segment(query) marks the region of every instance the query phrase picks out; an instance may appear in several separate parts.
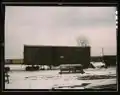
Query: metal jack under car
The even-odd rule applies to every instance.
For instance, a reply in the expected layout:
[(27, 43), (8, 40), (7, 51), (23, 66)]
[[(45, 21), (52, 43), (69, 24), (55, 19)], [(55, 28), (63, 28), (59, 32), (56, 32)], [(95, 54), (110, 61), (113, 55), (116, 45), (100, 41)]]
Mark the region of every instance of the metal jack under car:
[(72, 73), (83, 73), (81, 74), (85, 73), (83, 70), (83, 68), (81, 64), (68, 64), (66, 65), (60, 65), (60, 70), (59, 74)]

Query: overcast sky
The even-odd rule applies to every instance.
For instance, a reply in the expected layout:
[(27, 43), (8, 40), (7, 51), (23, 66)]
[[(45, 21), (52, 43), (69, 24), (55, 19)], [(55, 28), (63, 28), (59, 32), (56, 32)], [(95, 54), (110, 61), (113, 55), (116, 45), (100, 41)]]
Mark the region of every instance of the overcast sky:
[(92, 56), (96, 56), (100, 55), (101, 51), (101, 48), (104, 48), (104, 54), (108, 55), (109, 54), (116, 54), (116, 28), (115, 11), (116, 11), (115, 7), (31, 7), (25, 6), (27, 7), (19, 6), (7, 6), (5, 12), (5, 58), (23, 58), (23, 56), (24, 44), (29, 45), (56, 45), (54, 46), (59, 45), (69, 46), (67, 45), (76, 46), (77, 44), (75, 39), (79, 36), (83, 36), (87, 38), (91, 47), (91, 54)]

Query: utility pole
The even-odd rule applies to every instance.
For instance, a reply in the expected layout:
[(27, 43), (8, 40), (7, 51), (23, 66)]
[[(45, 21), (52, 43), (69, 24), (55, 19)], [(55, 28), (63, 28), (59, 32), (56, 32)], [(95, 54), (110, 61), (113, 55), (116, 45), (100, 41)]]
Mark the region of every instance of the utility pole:
[(102, 47), (102, 56), (104, 56), (104, 51)]
[(102, 61), (105, 65), (105, 68), (107, 68), (107, 65), (104, 60), (104, 49), (102, 47)]
[(104, 54), (104, 49), (102, 47), (102, 61), (104, 64), (104, 58), (103, 60)]

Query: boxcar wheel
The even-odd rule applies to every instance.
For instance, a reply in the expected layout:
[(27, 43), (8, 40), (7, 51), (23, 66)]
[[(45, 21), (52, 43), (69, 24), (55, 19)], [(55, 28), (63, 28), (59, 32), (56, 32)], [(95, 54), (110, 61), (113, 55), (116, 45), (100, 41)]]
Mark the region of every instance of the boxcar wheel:
[(81, 72), (83, 75), (85, 73), (82, 69)]
[(5, 67), (4, 70), (6, 72), (10, 71), (10, 67)]
[(29, 69), (29, 67), (26, 67), (25, 70), (28, 71)]
[(62, 74), (62, 72), (59, 72), (59, 74)]

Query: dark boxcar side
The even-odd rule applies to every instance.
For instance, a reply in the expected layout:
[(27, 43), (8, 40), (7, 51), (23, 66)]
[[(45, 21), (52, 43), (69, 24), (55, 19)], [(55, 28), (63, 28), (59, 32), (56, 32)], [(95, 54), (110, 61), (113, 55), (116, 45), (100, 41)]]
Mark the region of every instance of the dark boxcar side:
[(30, 47), (24, 46), (24, 64), (29, 65), (33, 64), (34, 54), (35, 50)]
[(41, 64), (48, 65), (53, 65), (68, 64), (81, 64), (85, 67), (87, 67), (89, 65), (90, 61), (90, 47), (71, 47), (59, 46), (61, 47), (57, 46), (35, 46), (37, 47), (33, 46), (34, 47), (30, 46), (24, 46), (24, 64), (28, 64), (30, 65), (34, 64), (37, 65), (35, 64), (43, 65)]
[(54, 55), (53, 59), (53, 63), (56, 64), (82, 64), (85, 68), (88, 67), (88, 66), (90, 62), (90, 47), (54, 47), (53, 54)]
[(33, 65), (45, 65), (46, 64), (47, 65), (52, 64), (52, 59), (51, 61), (52, 57), (51, 59), (52, 50), (51, 52), (52, 49), (49, 47), (37, 47), (33, 46), (35, 47), (29, 46), (25, 46), (24, 49), (24, 64)]
[(73, 62), (72, 58), (73, 60), (72, 56), (72, 52), (71, 54), (72, 50), (70, 46), (69, 48), (67, 47), (54, 47), (53, 50), (53, 63), (56, 64), (68, 64), (73, 63), (72, 60)]
[(84, 68), (88, 68), (88, 67), (90, 63), (90, 55), (91, 57), (90, 52), (90, 47), (88, 47), (84, 48), (83, 52), (84, 50), (83, 55), (80, 56), (84, 59), (82, 59), (83, 61), (84, 66), (83, 64)]
[(52, 47), (39, 47), (39, 51), (36, 53), (38, 54), (36, 60), (38, 60), (39, 63), (37, 64), (50, 65), (52, 64)]

